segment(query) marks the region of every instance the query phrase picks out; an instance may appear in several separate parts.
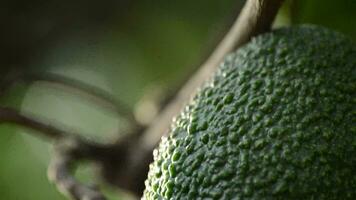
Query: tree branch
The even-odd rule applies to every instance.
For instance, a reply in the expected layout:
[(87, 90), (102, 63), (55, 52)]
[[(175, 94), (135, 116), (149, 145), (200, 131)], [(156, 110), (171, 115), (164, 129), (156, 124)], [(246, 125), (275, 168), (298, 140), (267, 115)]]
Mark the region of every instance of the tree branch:
[(80, 183), (71, 174), (71, 170), (74, 166), (75, 163), (82, 159), (91, 160), (100, 164), (111, 149), (109, 145), (100, 145), (86, 141), (77, 134), (66, 131), (40, 121), (31, 116), (25, 115), (12, 108), (0, 107), (0, 123), (10, 123), (19, 125), (36, 131), (35, 133), (48, 139), (56, 139), (57, 144), (48, 172), (50, 178), (57, 186), (61, 192), (76, 200), (105, 200), (104, 197), (96, 187), (90, 187)]
[(88, 186), (81, 183), (74, 178), (72, 174), (72, 171), (75, 166), (75, 163), (87, 156), (85, 151), (87, 145), (75, 140), (68, 140), (61, 143), (56, 148), (48, 169), (48, 176), (51, 181), (55, 183), (58, 189), (64, 194), (73, 199), (78, 200), (104, 200), (106, 199), (96, 186)]
[(2, 95), (10, 88), (15, 84), (19, 82), (23, 82), (29, 84), (36, 82), (41, 82), (53, 85), (65, 90), (71, 93), (77, 93), (80, 97), (84, 97), (85, 99), (90, 101), (110, 112), (113, 112), (119, 116), (126, 118), (131, 125), (136, 126), (140, 126), (130, 108), (123, 103), (114, 98), (113, 95), (102, 89), (93, 85), (87, 84), (81, 81), (70, 78), (57, 74), (47, 72), (45, 73), (14, 72), (14, 74), (8, 75), (7, 80), (3, 83), (1, 88), (0, 95)]
[(68, 132), (60, 129), (56, 127), (42, 122), (35, 119), (34, 117), (25, 115), (12, 108), (4, 107), (0, 107), (0, 123), (10, 123), (19, 125), (36, 131), (36, 134), (38, 134), (43, 137), (45, 137), (48, 139), (58, 139), (66, 137), (71, 137), (75, 135), (73, 134)]
[(130, 123), (137, 124), (136, 120), (130, 108), (129, 108), (121, 102), (117, 101), (113, 96), (113, 95), (102, 89), (93, 85), (90, 85), (77, 80), (60, 75), (52, 73), (44, 73), (42, 74), (32, 74), (24, 75), (24, 80), (28, 82), (32, 82), (39, 81), (57, 85), (61, 86), (71, 91), (76, 92), (82, 95), (87, 97), (86, 99), (90, 100), (108, 111), (113, 112), (120, 116), (122, 116), (128, 119)]
[(167, 133), (173, 117), (177, 114), (195, 93), (198, 88), (211, 76), (225, 56), (229, 53), (243, 45), (247, 42), (254, 36), (269, 31), (275, 17), (279, 9), (282, 4), (283, 0), (247, 0), (239, 16), (229, 31), (208, 59), (182, 88), (175, 97), (161, 112), (147, 129), (142, 138), (141, 144), (150, 152), (158, 143), (163, 134)]

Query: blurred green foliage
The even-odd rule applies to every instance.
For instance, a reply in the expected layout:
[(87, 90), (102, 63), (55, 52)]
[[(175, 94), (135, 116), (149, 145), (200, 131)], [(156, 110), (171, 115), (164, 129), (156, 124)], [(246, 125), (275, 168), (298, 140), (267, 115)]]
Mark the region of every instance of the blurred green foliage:
[(300, 0), (295, 2), (294, 14), (293, 18), (296, 23), (309, 23), (322, 25), (329, 28), (336, 30), (343, 33), (347, 35), (354, 40), (356, 40), (356, 0), (337, 0), (339, 1), (331, 0)]
[[(176, 87), (189, 76), (209, 53), (243, 2), (230, 0), (222, 1), (183, 1), (145, 0), (136, 2), (126, 1), (99, 7), (84, 2), (71, 6), (72, 2), (49, 1), (49, 2), (36, 1), (31, 8), (28, 3), (20, 1), (10, 3), (7, 12), (2, 12), (9, 20), (14, 18), (12, 22), (19, 22), (14, 13), (22, 13), (29, 20), (27, 26), (19, 23), (16, 30), (27, 30), (17, 34), (20, 39), (17, 45), (21, 49), (24, 45), (31, 44), (30, 52), (17, 67), (26, 67), (37, 70), (54, 72), (78, 79), (105, 89), (133, 109), (137, 101), (152, 88), (160, 89), (167, 93), (173, 92)], [(50, 146), (45, 142), (29, 134), (21, 134), (29, 131), (13, 126), (1, 125), (0, 130), (0, 198), (11, 200), (65, 199), (47, 179), (46, 170), (50, 155)], [(98, 138), (105, 142), (110, 138), (117, 136), (125, 126), (125, 122), (91, 104), (66, 93), (40, 84), (34, 84), (28, 90), (21, 88), (1, 100), (1, 104), (7, 104), (49, 119), (54, 122), (68, 126), (85, 133), (87, 137)], [(356, 13), (355, 0), (317, 0), (311, 1), (301, 0), (286, 4), (278, 17), (276, 24), (301, 23), (317, 23), (340, 31), (356, 39), (355, 23)], [(25, 40), (32, 40), (28, 35), (36, 35), (34, 29), (42, 30), (41, 27), (56, 27), (56, 23), (64, 29), (55, 37), (37, 46)], [(91, 170), (79, 170), (78, 176), (84, 181), (90, 181)], [(118, 195), (106, 186), (104, 190), (111, 194), (109, 199), (127, 199), (123, 196)], [(71, 25), (61, 24), (61, 15), (74, 18)], [(45, 9), (47, 12), (40, 13), (39, 8)], [(114, 1), (103, 1), (102, 4), (109, 3)], [(20, 33), (29, 37), (24, 39)], [(72, 9), (65, 9), (67, 4)], [(105, 17), (100, 17), (107, 10)], [(8, 46), (15, 45), (9, 42)], [(96, 12), (96, 8), (102, 12)]]

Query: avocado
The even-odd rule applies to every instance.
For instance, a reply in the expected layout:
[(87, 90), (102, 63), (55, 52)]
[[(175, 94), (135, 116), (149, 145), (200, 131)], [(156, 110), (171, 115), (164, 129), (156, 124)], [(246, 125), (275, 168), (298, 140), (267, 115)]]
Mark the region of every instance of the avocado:
[(356, 200), (356, 45), (346, 37), (329, 29), (313, 25), (301, 25), (293, 27), (281, 28), (253, 38), (248, 44), (227, 56), (214, 75), (197, 93), (188, 105), (173, 121), (168, 137), (163, 137), (159, 146), (154, 152), (154, 161), (150, 166), (148, 177), (145, 183), (146, 187), (142, 199), (151, 200), (164, 199), (179, 200), (212, 199), (255, 200)]

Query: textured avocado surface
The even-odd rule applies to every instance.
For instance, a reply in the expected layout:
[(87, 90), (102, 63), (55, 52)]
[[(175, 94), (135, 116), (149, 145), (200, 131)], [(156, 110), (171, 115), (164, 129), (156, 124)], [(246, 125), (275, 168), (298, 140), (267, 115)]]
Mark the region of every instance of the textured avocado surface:
[(143, 198), (149, 200), (167, 199), (182, 200), (189, 199), (284, 200), (356, 200), (356, 45), (342, 35), (321, 27), (305, 25), (296, 27), (282, 28), (257, 37), (236, 52), (228, 55), (212, 79), (203, 87), (173, 122), (168, 138), (163, 138), (157, 150), (154, 151), (154, 161), (150, 167)]

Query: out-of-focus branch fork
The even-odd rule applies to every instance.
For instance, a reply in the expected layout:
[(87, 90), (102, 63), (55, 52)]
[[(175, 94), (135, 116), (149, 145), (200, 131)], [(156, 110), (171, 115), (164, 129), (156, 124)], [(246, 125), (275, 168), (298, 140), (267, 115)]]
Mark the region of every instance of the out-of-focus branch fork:
[(69, 129), (59, 128), (56, 126), (46, 123), (44, 119), (39, 119), (31, 115), (21, 113), (15, 109), (6, 107), (0, 107), (0, 123), (6, 123), (15, 124), (32, 130), (34, 134), (38, 135), (46, 139), (52, 140), (60, 144), (55, 147), (55, 153), (52, 157), (52, 161), (49, 170), (49, 176), (52, 181), (56, 183), (60, 191), (77, 200), (105, 200), (104, 196), (94, 187), (87, 186), (76, 181), (72, 174), (71, 170), (76, 162), (80, 160), (98, 160), (102, 157), (101, 155), (103, 147), (98, 144), (92, 143), (80, 137), (79, 134), (69, 131)]

